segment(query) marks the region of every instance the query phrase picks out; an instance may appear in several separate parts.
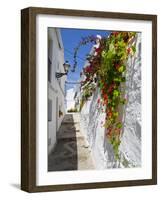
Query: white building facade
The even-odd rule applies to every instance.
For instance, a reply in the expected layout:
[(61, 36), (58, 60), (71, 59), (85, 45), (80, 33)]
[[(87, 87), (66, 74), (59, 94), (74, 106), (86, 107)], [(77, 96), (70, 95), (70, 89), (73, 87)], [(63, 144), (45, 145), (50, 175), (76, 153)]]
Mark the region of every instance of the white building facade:
[(49, 154), (56, 144), (58, 131), (65, 114), (65, 102), (64, 104), (65, 98), (65, 85), (66, 77), (65, 75), (60, 78), (56, 78), (56, 73), (65, 73), (63, 65), (65, 63), (64, 58), (64, 52), (63, 43), (62, 41), (60, 29), (56, 28), (48, 28), (48, 154)]

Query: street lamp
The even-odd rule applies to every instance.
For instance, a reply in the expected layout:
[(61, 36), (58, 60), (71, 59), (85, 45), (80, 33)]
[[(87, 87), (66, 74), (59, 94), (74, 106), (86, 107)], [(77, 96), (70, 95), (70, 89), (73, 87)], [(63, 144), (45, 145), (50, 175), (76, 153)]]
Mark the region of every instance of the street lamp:
[(56, 72), (56, 78), (61, 78), (62, 76), (67, 75), (69, 71), (70, 65), (68, 61), (65, 61), (65, 63), (63, 65), (65, 73), (62, 73)]

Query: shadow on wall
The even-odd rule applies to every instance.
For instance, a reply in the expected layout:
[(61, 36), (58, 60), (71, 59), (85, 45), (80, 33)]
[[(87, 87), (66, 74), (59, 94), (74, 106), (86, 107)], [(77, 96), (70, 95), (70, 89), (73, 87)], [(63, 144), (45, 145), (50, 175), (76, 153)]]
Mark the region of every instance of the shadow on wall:
[(94, 157), (95, 164), (97, 169), (101, 169), (114, 168), (116, 167), (116, 161), (115, 161), (113, 149), (106, 136), (105, 135), (105, 128), (101, 126), (101, 121), (104, 121), (105, 117), (105, 114), (101, 111), (102, 109), (98, 107), (97, 99), (101, 97), (100, 96), (99, 89), (97, 88), (94, 94), (91, 98), (86, 104), (82, 110), (81, 115), (81, 122), (83, 127), (88, 129), (87, 130), (86, 132), (88, 141), (92, 150), (92, 153)]
[(72, 114), (66, 114), (61, 124), (58, 134), (57, 143), (55, 147), (51, 152), (48, 157), (48, 171), (58, 171), (73, 170), (77, 170), (78, 168), (78, 157), (77, 148), (76, 129), (74, 124), (74, 120)]
[[(92, 130), (88, 130), (88, 137), (91, 144), (91, 148), (93, 148), (95, 144), (97, 131), (98, 122), (97, 120), (99, 116), (100, 115), (99, 110), (96, 109), (97, 104), (96, 104), (98, 96), (98, 90), (97, 88), (91, 100), (90, 106), (89, 109), (89, 124), (88, 129), (90, 129), (90, 126)], [(92, 132), (94, 134), (89, 134)], [(94, 122), (96, 123), (93, 123)]]

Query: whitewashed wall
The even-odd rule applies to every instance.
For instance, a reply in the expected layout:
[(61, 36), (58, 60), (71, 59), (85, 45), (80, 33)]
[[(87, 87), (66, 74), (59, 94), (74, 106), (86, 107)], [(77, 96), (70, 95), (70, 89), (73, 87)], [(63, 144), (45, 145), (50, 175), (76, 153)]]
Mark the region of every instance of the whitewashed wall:
[(71, 88), (67, 90), (66, 93), (66, 111), (71, 110), (69, 109), (74, 109), (75, 107), (75, 99), (74, 101), (75, 89), (73, 88)]
[(95, 165), (97, 169), (102, 169), (120, 167), (139, 167), (141, 164), (141, 59), (140, 55), (141, 51), (141, 34), (138, 32), (136, 42), (136, 53), (135, 57), (129, 59), (127, 63), (127, 73), (126, 90), (126, 94), (128, 101), (125, 107), (125, 111), (123, 117), (124, 124), (123, 131), (123, 135), (121, 141), (120, 149), (121, 162), (115, 162), (114, 155), (112, 147), (105, 135), (105, 130), (101, 123), (105, 118), (105, 114), (101, 112), (101, 109), (98, 109), (97, 100), (100, 96), (99, 90), (97, 89), (89, 101), (86, 102), (81, 111), (81, 123), (82, 131), (84, 132), (91, 147), (93, 156), (95, 161)]
[[(51, 82), (48, 81), (48, 97), (52, 102), (52, 120), (48, 122), (48, 152), (49, 154), (54, 147), (56, 143), (56, 139), (57, 137), (56, 135), (64, 116), (66, 111), (65, 110), (65, 106), (64, 102), (65, 96), (65, 90), (64, 86), (66, 78), (66, 76), (64, 76), (59, 79), (56, 78), (55, 75), (56, 72), (63, 72), (64, 74), (64, 66), (63, 68), (64, 60), (64, 52), (60, 29), (56, 28), (49, 28), (48, 31), (48, 56), (50, 59), (52, 64), (51, 65)], [(63, 112), (63, 116), (59, 117), (59, 109)]]
[(123, 160), (125, 165), (134, 166), (138, 167), (141, 166), (141, 33), (137, 33), (136, 50), (136, 54), (134, 58), (130, 58), (128, 61), (127, 73), (126, 90), (126, 94), (128, 101), (125, 108), (124, 119), (124, 124), (123, 135), (121, 140), (120, 151), (122, 159)]

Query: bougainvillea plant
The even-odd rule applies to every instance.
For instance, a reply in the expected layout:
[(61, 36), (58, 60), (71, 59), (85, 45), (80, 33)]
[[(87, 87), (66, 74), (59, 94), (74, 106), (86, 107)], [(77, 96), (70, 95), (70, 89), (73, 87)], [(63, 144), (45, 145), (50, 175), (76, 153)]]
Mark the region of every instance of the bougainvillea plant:
[(83, 107), (84, 102), (91, 96), (92, 96), (97, 86), (100, 91), (100, 97), (97, 101), (98, 106), (105, 114), (105, 121), (102, 123), (105, 128), (106, 134), (113, 148), (116, 160), (119, 160), (119, 146), (121, 142), (121, 137), (123, 125), (122, 122), (122, 116), (124, 104), (126, 104), (127, 100), (125, 97), (126, 68), (127, 61), (130, 56), (134, 56), (136, 49), (133, 43), (134, 39), (136, 36), (136, 32), (111, 32), (111, 34), (107, 37), (97, 39), (99, 38), (93, 36), (89, 36), (81, 41), (76, 49), (74, 56), (74, 70), (77, 64), (76, 59), (78, 50), (81, 45), (85, 45), (89, 42), (95, 43), (93, 53), (87, 56), (88, 64), (83, 70), (84, 78), (81, 84), (82, 96), (81, 103), (80, 107)]

